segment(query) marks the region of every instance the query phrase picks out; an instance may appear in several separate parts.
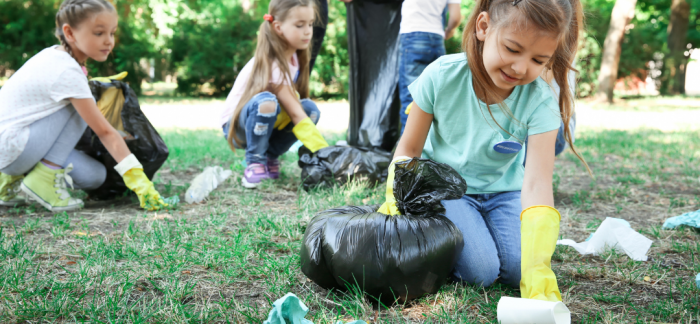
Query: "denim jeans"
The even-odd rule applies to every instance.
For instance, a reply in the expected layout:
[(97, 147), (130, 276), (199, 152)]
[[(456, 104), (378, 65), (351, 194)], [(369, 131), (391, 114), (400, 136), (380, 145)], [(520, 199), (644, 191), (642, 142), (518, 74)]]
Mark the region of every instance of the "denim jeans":
[(413, 32), (400, 35), (399, 64), (399, 86), (401, 105), (400, 115), (401, 121), (401, 134), (403, 134), (408, 116), (404, 111), (413, 100), (408, 88), (411, 83), (416, 80), (428, 65), (445, 54), (444, 38), (440, 35), (432, 33), (418, 32)]
[(442, 201), (446, 209), (446, 217), (452, 221), (462, 232), (464, 241), (464, 248), (459, 254), (452, 276), (454, 280), (487, 287), (491, 285), (499, 278), (502, 283), (515, 287), (519, 287), (521, 276), (521, 234), (520, 229), (521, 195), (520, 191), (486, 194), (464, 195), (461, 199)]
[[(292, 131), (294, 125), (291, 121), (284, 129), (280, 130), (274, 127), (277, 117), (282, 111), (275, 95), (269, 92), (263, 92), (254, 96), (243, 108), (240, 113), (239, 122), (239, 126), (236, 130), (238, 137), (244, 141), (244, 145), (240, 147), (233, 141), (234, 145), (238, 148), (244, 148), (246, 151), (245, 155), (246, 163), (249, 165), (253, 163), (266, 163), (267, 158), (276, 159), (283, 154), (298, 140)], [(309, 116), (314, 124), (318, 122), (320, 115), (320, 111), (314, 102), (309, 99), (302, 99), (301, 104), (307, 116)], [(276, 111), (271, 113), (261, 113), (258, 108), (262, 103), (273, 101), (276, 105)], [(224, 137), (227, 138), (230, 126), (230, 122), (226, 122), (223, 126)]]

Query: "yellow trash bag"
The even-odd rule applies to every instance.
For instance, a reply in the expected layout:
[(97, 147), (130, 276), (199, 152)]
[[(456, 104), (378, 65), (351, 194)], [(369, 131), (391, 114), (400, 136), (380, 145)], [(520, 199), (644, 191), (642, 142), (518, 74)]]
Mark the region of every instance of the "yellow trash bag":
[(562, 301), (555, 274), (551, 268), (551, 258), (555, 250), (561, 216), (555, 208), (545, 205), (528, 207), (521, 214), (521, 279), (520, 286), (522, 298), (535, 299), (547, 301)]
[[(128, 134), (124, 128), (121, 114), (125, 99), (124, 95), (120, 88), (115, 87), (111, 87), (102, 93), (100, 99), (97, 103), (98, 108), (112, 126), (124, 137), (128, 136)], [(127, 76), (128, 72), (122, 72), (116, 75), (108, 77), (99, 77), (90, 79), (90, 81), (97, 81), (107, 83), (111, 82), (111, 80), (121, 80)]]

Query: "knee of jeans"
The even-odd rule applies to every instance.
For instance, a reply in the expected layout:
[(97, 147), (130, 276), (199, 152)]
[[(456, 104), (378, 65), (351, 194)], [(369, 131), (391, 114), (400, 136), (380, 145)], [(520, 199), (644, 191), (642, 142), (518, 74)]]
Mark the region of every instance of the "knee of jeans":
[(267, 101), (259, 102), (258, 107), (257, 115), (263, 117), (275, 117), (279, 114), (277, 101), (275, 100), (271, 100)]
[(480, 264), (474, 264), (469, 267), (459, 261), (455, 268), (453, 275), (457, 280), (478, 286), (489, 287), (498, 279), (500, 270), (500, 263), (497, 256), (495, 254), (492, 258), (488, 258), (485, 260), (481, 260)]
[(320, 111), (317, 106), (312, 100), (308, 99), (302, 99), (301, 102), (303, 108), (306, 114), (307, 114), (314, 124), (317, 124), (320, 118)]

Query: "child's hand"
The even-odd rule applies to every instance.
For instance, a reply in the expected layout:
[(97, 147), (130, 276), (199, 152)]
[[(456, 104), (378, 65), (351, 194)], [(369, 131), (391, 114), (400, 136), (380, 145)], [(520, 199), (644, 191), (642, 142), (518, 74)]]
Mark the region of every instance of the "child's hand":
[(136, 193), (139, 199), (141, 208), (151, 211), (160, 209), (168, 206), (168, 204), (164, 202), (159, 193), (155, 189), (153, 184), (147, 177), (142, 169), (138, 168), (128, 170), (123, 176), (123, 179), (127, 187)]
[(169, 205), (164, 202), (160, 195), (155, 189), (153, 184), (144, 173), (143, 167), (133, 154), (130, 154), (115, 166), (115, 170), (122, 176), (125, 183), (128, 188), (136, 193), (139, 199), (141, 208), (149, 210), (158, 210)]

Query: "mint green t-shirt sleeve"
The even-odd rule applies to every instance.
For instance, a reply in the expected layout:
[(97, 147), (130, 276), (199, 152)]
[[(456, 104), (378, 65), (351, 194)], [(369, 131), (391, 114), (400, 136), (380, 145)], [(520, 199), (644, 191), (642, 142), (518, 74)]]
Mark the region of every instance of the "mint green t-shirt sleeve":
[(528, 136), (539, 134), (551, 131), (559, 128), (562, 122), (558, 104), (552, 96), (544, 100), (532, 113), (528, 122)]
[(412, 83), (407, 87), (413, 99), (420, 109), (429, 114), (434, 114), (434, 109), (435, 103), (439, 89), (439, 79), (440, 61), (439, 59), (427, 66), (420, 76)]

